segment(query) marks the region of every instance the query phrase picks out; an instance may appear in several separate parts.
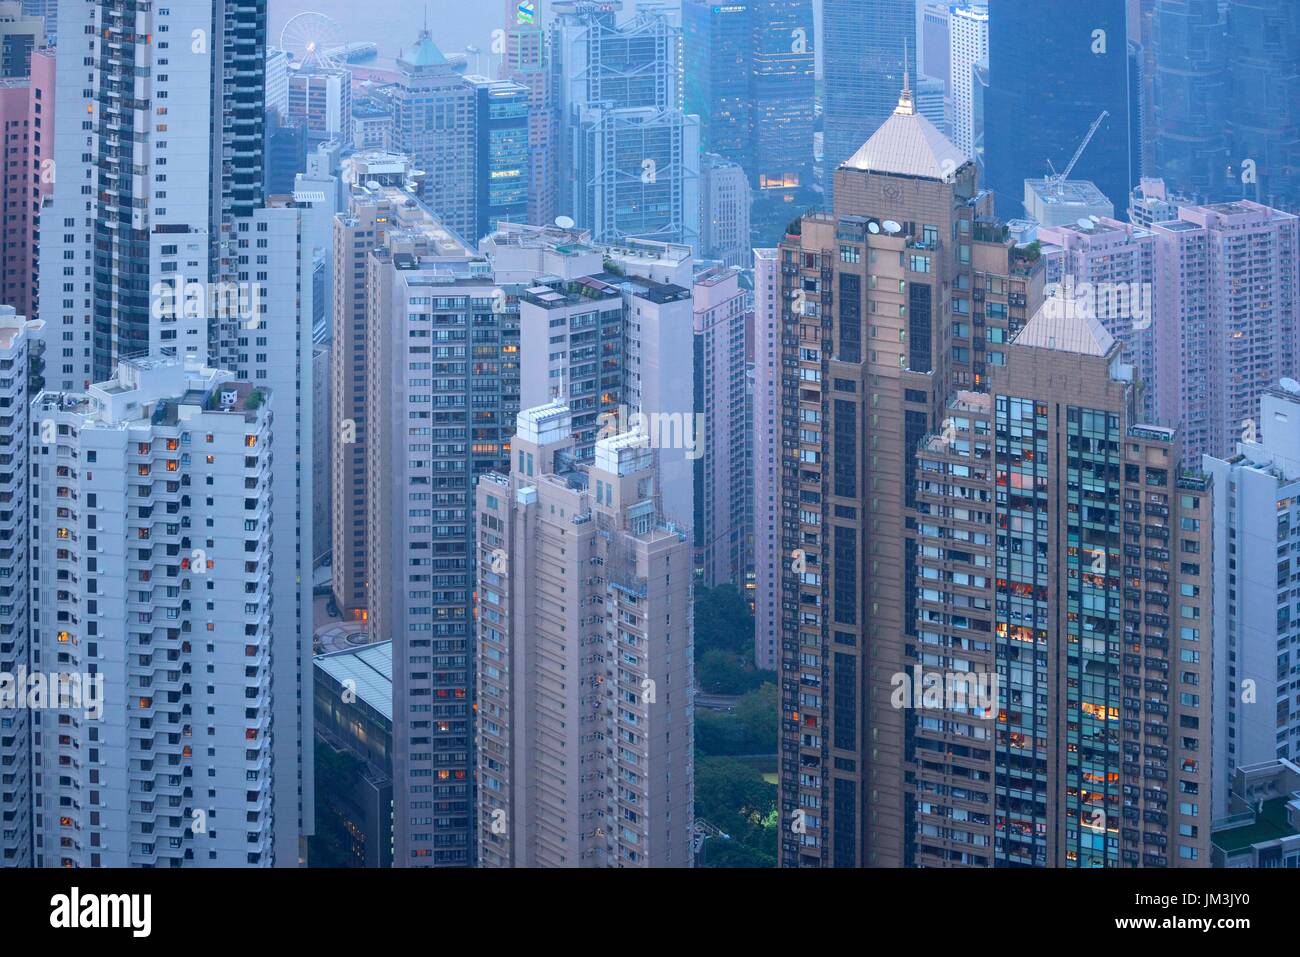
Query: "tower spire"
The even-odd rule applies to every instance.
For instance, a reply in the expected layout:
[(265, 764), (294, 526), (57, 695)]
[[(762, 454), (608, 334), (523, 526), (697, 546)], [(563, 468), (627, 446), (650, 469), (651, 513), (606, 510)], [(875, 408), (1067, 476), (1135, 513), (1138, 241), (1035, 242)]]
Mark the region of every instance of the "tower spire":
[(909, 64), (909, 51), (906, 39), (904, 45), (904, 66), (903, 85), (898, 104), (894, 112), (900, 115), (913, 115), (915, 111), (912, 95), (910, 89)]

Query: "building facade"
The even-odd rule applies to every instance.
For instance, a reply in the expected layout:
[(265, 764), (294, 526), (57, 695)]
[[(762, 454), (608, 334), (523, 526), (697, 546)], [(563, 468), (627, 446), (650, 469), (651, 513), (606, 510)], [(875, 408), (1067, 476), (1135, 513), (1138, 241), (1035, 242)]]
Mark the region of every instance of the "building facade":
[[(33, 402), (29, 420), (33, 443), (32, 673), (80, 675), (82, 701), (33, 711), (34, 841), (37, 867), (97, 867), (270, 866), (276, 862), (274, 838), (282, 814), (296, 846), (298, 809), (278, 802), (276, 739), (283, 732), (273, 708), (273, 642), (278, 623), (271, 598), (271, 565), (275, 558), (270, 499), (273, 431), (267, 391), (190, 361), (123, 360), (114, 379), (78, 394), (43, 391)], [(297, 748), (297, 727), (282, 728)]]
[(948, 133), (955, 146), (969, 157), (974, 157), (974, 134), (972, 90), (974, 65), (988, 59), (988, 32), (989, 12), (986, 3), (975, 3), (969, 6), (955, 5), (951, 7), (949, 17), (950, 56), (950, 79), (948, 85), (951, 108), (948, 115)]
[(561, 135), (560, 209), (599, 242), (618, 244), (630, 238), (699, 245), (699, 118), (683, 112), (681, 30), (662, 8), (644, 8), (620, 23), (616, 17), (622, 6), (620, 0), (598, 4), (583, 0), (554, 2), (551, 53), (558, 76), (557, 105)]
[[(5, 305), (0, 308), (0, 512), (0, 622), (0, 672), (11, 680), (31, 666), (29, 619), (30, 592), (28, 494), (30, 436), (27, 412), (35, 324)], [(31, 741), (32, 711), (16, 700), (0, 704), (0, 867), (31, 867), (33, 862), (32, 770)]]
[(1048, 175), (1047, 161), (1062, 171), (1103, 109), (1109, 113), (1075, 167), (1074, 177), (1093, 181), (1113, 204), (1122, 205), (1140, 175), (1132, 166), (1130, 100), (1125, 0), (1103, 0), (1091, 5), (1085, 18), (1070, 0), (1051, 0), (1030, 4), (1011, 4), (991, 14), (989, 22), (989, 85), (984, 106), (986, 184), (995, 192), (997, 212), (1004, 218), (1019, 217), (1024, 180)]
[(1180, 206), (1177, 219), (1151, 225), (1156, 240), (1155, 349), (1157, 412), (1159, 422), (1181, 426), (1186, 454), (1228, 456), (1239, 438), (1250, 438), (1258, 429), (1260, 395), (1284, 377), (1296, 377), (1297, 336), (1300, 325), (1300, 249), (1296, 216), (1245, 200), (1208, 206)]
[(891, 704), (891, 676), (902, 670), (915, 619), (913, 530), (908, 521), (916, 451), (925, 435), (936, 429), (949, 394), (958, 388), (986, 389), (989, 376), (1007, 361), (1007, 347), (1042, 297), (1043, 266), (1015, 247), (992, 213), (992, 197), (979, 187), (978, 169), (916, 111), (906, 86), (894, 113), (836, 172), (835, 213), (804, 216), (778, 249), (779, 377), (774, 404), (778, 546), (775, 555), (779, 609), (781, 865), (786, 866), (902, 866), (911, 811), (905, 796), (906, 735), (903, 713)]
[(917, 9), (913, 0), (822, 0), (822, 58), (824, 74), (824, 159), (828, 199), (833, 192), (832, 172), (855, 152), (891, 114), (904, 80), (906, 49), (915, 42)]
[(751, 448), (746, 440), (752, 426), (747, 419), (747, 376), (746, 343), (753, 317), (748, 291), (741, 287), (739, 270), (732, 268), (711, 268), (696, 276), (692, 292), (693, 307), (695, 408), (702, 416), (703, 434), (699, 436), (700, 454), (694, 461), (695, 481), (694, 547), (696, 567), (702, 569), (702, 582), (707, 588), (730, 583), (743, 593), (752, 573), (753, 550), (752, 507), (753, 494)]
[(486, 475), (477, 488), (478, 637), (477, 740), (481, 781), (477, 814), (480, 864), (491, 867), (689, 867), (692, 861), (693, 799), (693, 638), (690, 542), (685, 530), (666, 522), (655, 507), (657, 479), (648, 437), (635, 431), (599, 439), (592, 463), (582, 466), (574, 456), (571, 420), (566, 406), (555, 403), (521, 412), (512, 445), (511, 475)]
[(937, 432), (917, 454), (915, 567), (916, 621), (907, 670), (896, 676), (897, 705), (906, 714), (911, 793), (907, 863), (922, 866), (1157, 867), (1208, 866), (1211, 813), (1207, 802), (1210, 781), (1211, 615), (1210, 485), (1202, 475), (1182, 473), (1176, 432), (1140, 423), (1131, 369), (1122, 361), (1121, 346), (1096, 319), (1059, 313), (1048, 302), (1012, 341), (1006, 366), (994, 373), (988, 393), (958, 392)]
[(1300, 386), (1288, 379), (1261, 394), (1259, 433), (1238, 443), (1236, 453), (1223, 459), (1205, 455), (1203, 468), (1213, 479), (1216, 491), (1213, 518), (1214, 580), (1213, 817), (1222, 818), (1230, 814), (1230, 790), (1240, 768), (1280, 759), (1295, 760), (1300, 751), (1300, 707), (1294, 702), (1300, 641), (1300, 621), (1292, 600), (1295, 544), (1298, 524), (1297, 497), (1300, 492)]
[(520, 336), (517, 289), (498, 286), (490, 266), (429, 215), (369, 251), (366, 296), (369, 311), (366, 367), (367, 593), (371, 634), (393, 640), (393, 717), (394, 865), (400, 867), (469, 867), (475, 861), (473, 736), (475, 537), (474, 487), (482, 474), (507, 467), (511, 418), (518, 410)]

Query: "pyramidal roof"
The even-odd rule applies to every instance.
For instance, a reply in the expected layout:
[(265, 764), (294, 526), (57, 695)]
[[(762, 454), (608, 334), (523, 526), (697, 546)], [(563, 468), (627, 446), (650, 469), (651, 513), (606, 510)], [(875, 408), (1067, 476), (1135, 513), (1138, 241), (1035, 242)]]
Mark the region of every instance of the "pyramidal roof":
[(1106, 358), (1117, 341), (1095, 317), (1081, 313), (1075, 306), (1077, 300), (1050, 298), (1045, 300), (1038, 310), (1014, 339), (1014, 344)]
[(928, 118), (916, 112), (906, 71), (903, 90), (896, 109), (866, 142), (842, 166), (867, 171), (942, 180), (970, 161)]
[(446, 64), (447, 60), (432, 39), (430, 33), (427, 29), (422, 29), (417, 41), (409, 53), (400, 57), (401, 62), (412, 67), (437, 66)]

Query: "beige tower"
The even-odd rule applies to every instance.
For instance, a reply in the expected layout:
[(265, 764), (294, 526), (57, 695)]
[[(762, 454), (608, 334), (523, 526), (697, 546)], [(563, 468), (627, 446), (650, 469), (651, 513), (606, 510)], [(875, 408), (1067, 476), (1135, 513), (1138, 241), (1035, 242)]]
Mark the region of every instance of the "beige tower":
[(906, 86), (895, 112), (835, 174), (835, 213), (805, 217), (778, 249), (781, 362), (778, 476), (781, 714), (781, 861), (784, 866), (900, 866), (906, 858), (905, 717), (891, 705), (891, 676), (902, 669), (915, 617), (908, 513), (916, 448), (937, 425), (952, 389), (986, 389), (990, 371), (1006, 361), (1006, 346), (1042, 296), (1043, 264), (1011, 243), (992, 213), (992, 197), (979, 189), (977, 168), (915, 108)]
[(512, 446), (511, 475), (485, 475), (477, 487), (478, 571), (477, 646), (478, 860), (486, 867), (690, 867), (693, 797), (691, 548), (685, 531), (661, 519), (656, 503), (656, 453), (638, 431), (599, 438), (591, 465), (577, 460), (570, 409), (556, 402), (521, 412)]

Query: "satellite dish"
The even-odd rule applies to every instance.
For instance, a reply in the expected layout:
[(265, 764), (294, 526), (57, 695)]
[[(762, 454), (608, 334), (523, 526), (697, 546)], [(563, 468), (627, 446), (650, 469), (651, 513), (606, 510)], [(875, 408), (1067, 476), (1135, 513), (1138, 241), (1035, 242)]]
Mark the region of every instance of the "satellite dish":
[(1100, 223), (1100, 218), (1094, 214), (1090, 214), (1089, 218), (1092, 223), (1096, 224)]
[(880, 228), (879, 224), (875, 221), (869, 221), (867, 225), (868, 231), (873, 234), (880, 234)]
[(569, 216), (560, 215), (556, 217), (554, 221), (555, 225), (561, 229), (567, 230), (573, 228), (576, 222)]
[(1300, 382), (1288, 377), (1285, 377), (1280, 380), (1280, 386), (1289, 393), (1296, 394), (1300, 394)]
[(1091, 230), (1093, 227), (1093, 221), (1087, 217), (1082, 217), (1078, 219), (1076, 224), (1083, 230)]
[(373, 192), (377, 192), (382, 188), (380, 182), (376, 180), (368, 180), (365, 185), (367, 189)]
[(895, 235), (901, 232), (902, 226), (898, 223), (891, 220), (885, 220), (882, 225), (885, 232), (890, 235)]

